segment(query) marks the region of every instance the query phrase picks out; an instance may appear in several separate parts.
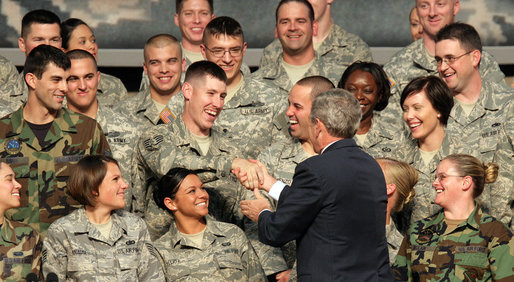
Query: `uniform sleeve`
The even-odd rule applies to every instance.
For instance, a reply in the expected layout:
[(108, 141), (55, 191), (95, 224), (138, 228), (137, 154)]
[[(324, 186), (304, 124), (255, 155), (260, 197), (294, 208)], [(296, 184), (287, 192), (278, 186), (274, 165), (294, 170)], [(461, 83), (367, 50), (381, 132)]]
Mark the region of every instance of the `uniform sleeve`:
[(282, 51), (282, 49), (278, 39), (274, 39), (269, 45), (264, 48), (262, 57), (261, 57), (259, 65), (259, 69), (265, 68), (266, 67), (275, 63), (278, 57), (278, 56)]
[(112, 156), (111, 150), (109, 146), (108, 142), (99, 124), (97, 122), (94, 131), (94, 133), (92, 142), (91, 155), (107, 155)]
[(33, 249), (32, 273), (36, 273), (39, 278), (42, 278), (41, 267), (41, 258), (42, 244), (41, 237), (34, 231), (35, 234), (34, 239), (35, 243)]
[(65, 281), (68, 265), (68, 258), (66, 250), (69, 248), (67, 239), (65, 237), (65, 232), (62, 227), (53, 225), (48, 229), (46, 237), (43, 242), (42, 253), (42, 260), (41, 258), (43, 276), (46, 277), (50, 273), (55, 273), (58, 277), (60, 281)]
[(498, 224), (498, 236), (492, 236), (491, 240), (488, 246), (489, 250), (488, 259), (490, 264), (490, 268), (492, 273), (492, 277), (494, 281), (514, 281), (514, 239), (511, 232), (502, 225)]
[(140, 227), (140, 240), (142, 243), (142, 248), (140, 260), (140, 264), (138, 268), (138, 275), (139, 281), (164, 281), (165, 279), (163, 269), (159, 260), (159, 256), (157, 252), (153, 246), (149, 235), (148, 230), (146, 225), (142, 219), (138, 218), (139, 223)]
[(410, 261), (411, 247), (408, 235), (403, 238), (403, 240), (400, 248), (397, 254), (395, 262), (392, 267), (393, 275), (396, 281), (406, 281), (411, 280), (411, 265)]

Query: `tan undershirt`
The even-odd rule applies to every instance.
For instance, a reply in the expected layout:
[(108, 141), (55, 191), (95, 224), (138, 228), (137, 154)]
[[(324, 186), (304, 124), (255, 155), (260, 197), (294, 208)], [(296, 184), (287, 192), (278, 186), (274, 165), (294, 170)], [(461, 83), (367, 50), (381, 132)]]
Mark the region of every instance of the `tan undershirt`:
[(447, 228), (446, 233), (453, 231), (457, 226), (466, 220), (467, 219), (458, 219), (454, 220), (448, 219), (445, 218), (446, 223), (448, 227)]
[(312, 65), (314, 60), (313, 60), (308, 63), (304, 65), (291, 65), (287, 63), (282, 59), (282, 65), (286, 71), (290, 80), (292, 84), (293, 85), (304, 76), (307, 71)]
[(92, 223), (95, 227), (101, 234), (101, 235), (107, 239), (111, 238), (110, 237), (110, 233), (112, 228), (112, 221), (110, 218), (109, 221), (105, 223), (101, 224)]
[(476, 102), (474, 103), (465, 103), (457, 99), (455, 99), (457, 102), (462, 108), (467, 118), (469, 116), (476, 104)]
[(430, 152), (425, 151), (420, 149), (421, 158), (422, 158), (424, 164), (427, 165), (428, 165), (436, 154), (438, 150), (437, 150)]
[(363, 144), (365, 141), (367, 137), (368, 133), (364, 133), (366, 134), (355, 134), (355, 137), (357, 141), (359, 144)]
[(227, 94), (224, 100), (225, 104), (226, 103), (231, 100), (243, 85), (244, 83), (244, 77), (243, 75), (237, 85), (231, 88), (227, 88)]
[(200, 148), (201, 152), (201, 155), (204, 156), (206, 155), (209, 149), (211, 142), (212, 144), (212, 139), (210, 135), (206, 136), (200, 136), (193, 134), (191, 134), (198, 144)]
[(313, 44), (314, 50), (315, 50), (317, 51), (321, 45), (324, 41), (325, 40), (318, 42), (313, 42)]
[(205, 230), (205, 227), (201, 232), (194, 234), (187, 234), (179, 232), (182, 236), (193, 242), (193, 243), (197, 248), (201, 248), (203, 242), (203, 238)]
[(184, 57), (189, 61), (192, 63), (204, 60), (204, 58), (201, 52), (192, 52), (183, 48), (182, 47), (182, 52)]

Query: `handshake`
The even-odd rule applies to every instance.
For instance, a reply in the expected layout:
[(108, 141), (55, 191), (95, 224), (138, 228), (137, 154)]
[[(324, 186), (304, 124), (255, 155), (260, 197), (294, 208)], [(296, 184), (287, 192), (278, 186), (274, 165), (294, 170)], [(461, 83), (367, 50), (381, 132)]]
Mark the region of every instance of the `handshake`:
[(259, 189), (269, 192), (272, 186), (277, 180), (271, 176), (269, 174), (265, 166), (257, 160), (247, 160), (236, 158), (232, 164), (232, 172), (243, 186), (249, 190), (253, 190), (254, 195), (256, 199), (254, 200), (245, 200), (240, 202), (240, 206), (242, 213), (253, 221), (257, 222), (260, 212), (265, 209), (270, 209), (270, 204), (268, 200), (260, 194)]

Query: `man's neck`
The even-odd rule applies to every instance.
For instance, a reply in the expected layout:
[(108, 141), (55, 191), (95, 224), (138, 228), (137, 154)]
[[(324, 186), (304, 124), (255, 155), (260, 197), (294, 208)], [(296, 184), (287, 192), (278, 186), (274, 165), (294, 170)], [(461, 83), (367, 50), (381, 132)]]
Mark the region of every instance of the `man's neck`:
[(200, 44), (196, 44), (187, 40), (184, 39), (183, 38), (181, 43), (183, 48), (187, 50), (188, 51), (198, 53), (202, 52), (201, 51), (201, 46)]
[(317, 19), (318, 25), (318, 30), (316, 36), (313, 36), (313, 42), (317, 42), (315, 43), (321, 42), (326, 39), (326, 38), (329, 34), (331, 30), (333, 23), (332, 19), (330, 15), (330, 6), (328, 6), (324, 17)]
[(87, 107), (82, 108), (76, 107), (70, 103), (67, 104), (68, 108), (74, 112), (82, 114), (87, 116), (93, 119), (96, 119), (98, 111), (98, 102), (95, 98), (95, 100), (92, 104)]
[(184, 113), (182, 114), (182, 118), (185, 125), (189, 132), (197, 136), (201, 136), (201, 137), (210, 135), (210, 128), (208, 129), (203, 130), (197, 126), (193, 119), (186, 113), (189, 110), (186, 106), (184, 109)]
[(40, 104), (40, 102), (36, 100), (35, 93), (29, 93), (29, 97), (27, 102), (23, 110), (23, 119), (33, 124), (47, 124), (55, 120), (58, 111), (50, 112), (47, 108)]
[(235, 87), (237, 87), (239, 83), (243, 77), (243, 76), (240, 70), (237, 75), (233, 78), (231, 80), (227, 80), (227, 91), (231, 90)]
[(304, 141), (300, 140), (301, 144), (302, 147), (307, 154), (311, 155), (311, 156), (316, 154), (316, 153), (313, 146), (310, 142), (306, 141)]
[(475, 70), (475, 71), (472, 78), (471, 78), (469, 82), (463, 90), (459, 92), (454, 92), (454, 97), (458, 100), (464, 103), (471, 104), (477, 102), (481, 94), (482, 84), (482, 78), (481, 80), (480, 74), (478, 70)]
[(286, 63), (291, 65), (302, 66), (300, 65), (305, 65), (313, 60), (315, 55), (314, 50), (312, 44), (311, 44), (309, 48), (308, 48), (303, 52), (296, 54), (288, 54), (285, 52), (283, 52), (283, 58)]
[(435, 56), (435, 39), (426, 33), (424, 31), (423, 36), (423, 42), (426, 49), (431, 56)]
[(150, 95), (152, 99), (153, 100), (158, 103), (163, 105), (167, 105), (169, 101), (175, 94), (179, 92), (181, 88), (180, 83), (179, 86), (176, 87), (176, 89), (168, 93), (159, 93), (151, 87), (150, 88)]

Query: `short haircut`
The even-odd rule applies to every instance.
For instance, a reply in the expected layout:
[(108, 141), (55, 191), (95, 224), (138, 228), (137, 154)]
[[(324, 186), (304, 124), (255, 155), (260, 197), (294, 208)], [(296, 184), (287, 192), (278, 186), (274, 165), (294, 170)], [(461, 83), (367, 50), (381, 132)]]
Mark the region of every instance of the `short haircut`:
[(453, 96), (451, 91), (446, 84), (438, 76), (426, 76), (416, 78), (409, 82), (402, 92), (400, 100), (400, 107), (402, 107), (407, 97), (424, 91), (433, 108), (441, 114), (440, 121), (442, 124), (446, 126), (452, 108), (454, 104)]
[(76, 18), (70, 18), (61, 23), (61, 30), (62, 46), (66, 51), (69, 47), (69, 41), (73, 32), (77, 27), (81, 25), (85, 25), (87, 27), (91, 30), (91, 29), (85, 22), (80, 19)]
[[(489, 163), (486, 165), (481, 162), (476, 158), (472, 156), (463, 154), (453, 154), (446, 157), (441, 161), (448, 160), (454, 165), (454, 168), (459, 175), (463, 177), (466, 176), (471, 176), (474, 185), (473, 190), (473, 198), (476, 198), (480, 196), (484, 189), (484, 184), (491, 183), (495, 182), (497, 178), (499, 169), (498, 165), (493, 163)], [(508, 167), (503, 169), (509, 169)]]
[(468, 52), (475, 50), (482, 52), (482, 45), (480, 37), (478, 33), (474, 27), (468, 24), (462, 23), (453, 23), (448, 25), (443, 28), (436, 34), (435, 41), (436, 43), (445, 40), (449, 40), (451, 39), (459, 41), (460, 45)]
[(28, 73), (33, 73), (40, 80), (42, 76), (46, 70), (47, 66), (51, 63), (62, 69), (67, 70), (71, 68), (71, 63), (69, 59), (63, 51), (55, 47), (48, 45), (39, 45), (32, 50), (27, 57), (24, 67), (24, 76)]
[(144, 46), (144, 56), (145, 62), (147, 59), (147, 48), (149, 47), (162, 48), (171, 45), (175, 45), (178, 49), (180, 54), (180, 58), (182, 58), (182, 50), (180, 44), (180, 43), (177, 39), (177, 38), (172, 35), (168, 34), (158, 34), (149, 38), (146, 42)]
[(314, 99), (310, 113), (311, 122), (315, 123), (317, 117), (324, 124), (329, 134), (334, 137), (345, 138), (352, 138), (358, 130), (362, 114), (358, 100), (349, 92), (343, 89), (338, 89), (336, 88), (322, 93)]
[(119, 166), (117, 161), (112, 157), (101, 155), (87, 155), (80, 160), (73, 168), (73, 170), (68, 180), (67, 187), (67, 192), (70, 196), (81, 204), (93, 207), (96, 205), (96, 197), (94, 193), (99, 194), (99, 187), (103, 181), (107, 172), (107, 163), (112, 163)]
[(95, 70), (98, 70), (97, 63), (93, 55), (87, 51), (80, 49), (73, 49), (75, 50), (68, 51), (66, 54), (66, 55), (70, 60), (88, 59), (92, 60), (93, 63), (95, 67)]
[(210, 76), (219, 80), (225, 83), (227, 82), (227, 77), (225, 71), (215, 63), (208, 61), (197, 61), (189, 66), (186, 72), (184, 82), (187, 82), (191, 84), (196, 80), (200, 80), (207, 76)]
[[(184, 3), (185, 2), (189, 0), (176, 0), (176, 6), (175, 4), (176, 12), (177, 14), (181, 13)], [(213, 2), (213, 0), (204, 0), (209, 4), (211, 15), (214, 11)]]
[(412, 166), (405, 162), (396, 160), (389, 158), (377, 158), (376, 161), (380, 164), (383, 169), (385, 179), (387, 184), (391, 183), (395, 184), (396, 188), (397, 199), (393, 206), (392, 211), (397, 212), (401, 211), (405, 205), (409, 203), (413, 198), (415, 194), (414, 186), (415, 186), (419, 179), (418, 172)]
[(303, 78), (299, 80), (296, 84), (304, 87), (310, 87), (311, 89), (310, 96), (311, 94), (311, 99), (313, 100), (320, 94), (331, 89), (335, 88), (335, 87), (331, 81), (325, 77), (321, 76), (309, 76)]
[(343, 74), (338, 84), (338, 88), (344, 89), (345, 84), (352, 73), (358, 70), (369, 73), (371, 74), (375, 82), (377, 87), (377, 91), (378, 101), (373, 110), (380, 111), (386, 108), (388, 104), (389, 98), (391, 94), (390, 89), (390, 85), (388, 77), (382, 68), (377, 64), (373, 62), (365, 62), (357, 61), (348, 67)]
[(176, 194), (178, 191), (184, 179), (189, 175), (197, 175), (194, 171), (184, 168), (176, 167), (171, 169), (162, 177), (158, 180), (157, 184), (157, 188), (153, 194), (153, 198), (158, 207), (171, 213), (172, 213), (166, 206), (164, 203), (165, 198), (175, 199)]
[(221, 16), (213, 19), (207, 25), (204, 31), (203, 37), (203, 41), (204, 45), (206, 36), (213, 36), (217, 38), (221, 35), (224, 35), (234, 37), (240, 37), (244, 40), (244, 36), (242, 28), (240, 24), (234, 19), (230, 17), (225, 16)]
[(33, 10), (24, 15), (23, 19), (22, 17), (21, 37), (26, 38), (27, 34), (30, 33), (30, 29), (32, 24), (36, 23), (37, 24), (55, 24), (60, 25), (60, 18), (54, 13), (50, 11), (42, 9)]
[(281, 0), (278, 5), (275, 12), (276, 18), (276, 23), (278, 23), (278, 13), (281, 6), (288, 3), (293, 2), (304, 4), (308, 8), (309, 12), (309, 18), (311, 21), (311, 23), (313, 23), (315, 19), (314, 10), (311, 4), (306, 0)]

